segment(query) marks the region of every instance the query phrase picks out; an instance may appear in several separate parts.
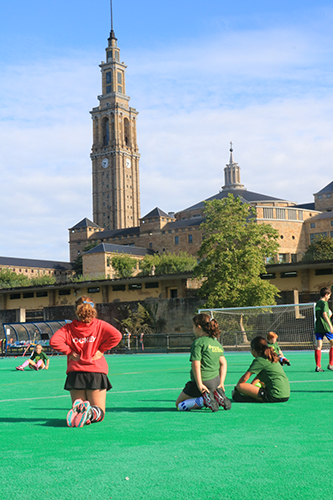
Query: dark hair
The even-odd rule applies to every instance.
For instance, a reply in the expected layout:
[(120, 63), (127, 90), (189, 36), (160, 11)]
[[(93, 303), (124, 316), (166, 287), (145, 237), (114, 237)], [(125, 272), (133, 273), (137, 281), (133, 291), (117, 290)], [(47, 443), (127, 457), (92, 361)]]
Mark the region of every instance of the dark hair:
[(274, 350), (274, 349), (268, 346), (267, 343), (266, 339), (260, 336), (257, 336), (251, 340), (251, 349), (255, 350), (258, 354), (260, 356), (267, 359), (272, 363), (274, 363), (278, 362), (278, 356)]
[(331, 289), (327, 287), (325, 287), (321, 289), (320, 292), (320, 297), (325, 297), (326, 294), (331, 294)]
[(193, 318), (193, 322), (195, 326), (200, 326), (205, 333), (210, 337), (215, 338), (219, 337), (221, 331), (219, 328), (218, 322), (214, 319), (211, 319), (209, 315), (207, 314), (202, 313), (195, 315)]
[(95, 308), (95, 306), (93, 302), (89, 297), (83, 296), (77, 300), (75, 304), (76, 306), (76, 315), (78, 316), (79, 320), (85, 323), (90, 323), (97, 316), (97, 312)]

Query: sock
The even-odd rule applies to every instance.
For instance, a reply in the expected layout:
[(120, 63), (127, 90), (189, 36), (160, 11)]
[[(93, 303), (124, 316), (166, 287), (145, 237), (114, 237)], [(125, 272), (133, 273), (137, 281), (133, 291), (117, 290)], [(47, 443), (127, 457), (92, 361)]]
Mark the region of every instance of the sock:
[(36, 364), (38, 369), (40, 369), (40, 368), (43, 363), (42, 359), (41, 361), (40, 359)]
[(95, 406), (91, 406), (90, 410), (91, 410), (92, 415), (90, 419), (89, 419), (91, 423), (103, 421), (105, 413), (104, 412), (100, 407), (93, 405)]
[(321, 367), (321, 351), (320, 349), (316, 349), (315, 352), (315, 357), (316, 365), (317, 367)]
[(29, 365), (29, 360), (27, 360), (23, 363), (22, 364), (21, 366), (23, 367), (23, 368)]
[(184, 400), (183, 402), (179, 403), (178, 408), (179, 411), (189, 411), (192, 409), (196, 409), (201, 408), (204, 406), (203, 397), (197, 397), (199, 398)]
[(333, 347), (331, 347), (329, 351), (329, 364), (332, 365), (333, 365)]

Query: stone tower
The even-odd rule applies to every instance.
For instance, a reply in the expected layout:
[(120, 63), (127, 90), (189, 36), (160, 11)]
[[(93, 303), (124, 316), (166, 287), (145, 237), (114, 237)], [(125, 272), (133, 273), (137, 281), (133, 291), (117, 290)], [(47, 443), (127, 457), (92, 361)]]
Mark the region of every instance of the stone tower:
[(234, 162), (233, 157), (233, 152), (232, 141), (230, 144), (230, 155), (229, 164), (227, 164), (224, 170), (225, 184), (222, 188), (222, 190), (233, 190), (244, 189), (244, 185), (241, 184), (240, 175), (240, 168), (237, 163)]
[(111, 20), (111, 30), (106, 51), (106, 62), (102, 61), (100, 65), (102, 78), (102, 94), (98, 96), (99, 106), (91, 110), (93, 126), (93, 141), (91, 157), (92, 161), (93, 209), (93, 219), (94, 223), (105, 229), (118, 229), (127, 228), (139, 225), (140, 211), (139, 166), (140, 156), (138, 152), (136, 124), (138, 112), (129, 106), (130, 97), (126, 95), (125, 76), (126, 65), (120, 61), (120, 53)]

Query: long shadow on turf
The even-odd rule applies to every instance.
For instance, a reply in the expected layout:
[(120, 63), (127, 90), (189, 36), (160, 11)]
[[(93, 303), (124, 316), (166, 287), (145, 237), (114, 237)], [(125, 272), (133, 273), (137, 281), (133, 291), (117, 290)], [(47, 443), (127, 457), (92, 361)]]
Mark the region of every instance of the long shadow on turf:
[(67, 427), (67, 424), (65, 419), (64, 418), (60, 419), (50, 419), (45, 421), (45, 419), (33, 418), (1, 418), (0, 420), (1, 422), (12, 423), (26, 423), (30, 422), (40, 426), (53, 427)]
[(175, 412), (177, 411), (175, 407), (173, 408), (168, 408), (170, 407), (164, 408), (156, 407), (151, 408), (147, 407), (117, 407), (113, 408), (106, 408), (106, 412), (108, 413), (125, 412), (135, 412), (133, 413), (140, 412)]

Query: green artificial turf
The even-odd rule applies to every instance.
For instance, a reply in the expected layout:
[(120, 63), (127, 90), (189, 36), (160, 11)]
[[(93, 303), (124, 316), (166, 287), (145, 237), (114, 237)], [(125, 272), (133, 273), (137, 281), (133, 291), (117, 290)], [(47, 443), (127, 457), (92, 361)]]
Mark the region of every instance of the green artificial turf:
[[(280, 404), (233, 404), (231, 410), (214, 413), (206, 409), (189, 412), (177, 412), (173, 404), (188, 378), (190, 365), (188, 354), (152, 354), (107, 356), (113, 388), (107, 395), (107, 410), (104, 422), (77, 429), (67, 427), (65, 419), (70, 406), (70, 397), (63, 389), (67, 359), (62, 356), (52, 356), (49, 371), (16, 371), (15, 367), (22, 359), (9, 358), (0, 360), (1, 456), (2, 467), (0, 499), (29, 500), (39, 497), (55, 500), (89, 499), (106, 500), (230, 499), (237, 500), (312, 499), (331, 498), (331, 441), (329, 424), (332, 416), (333, 386), (333, 372), (315, 373), (313, 352), (291, 352), (286, 355), (293, 364), (285, 369), (291, 383), (291, 397), (289, 402)], [(228, 367), (226, 391), (230, 397), (232, 388), (248, 367), (252, 358), (249, 353), (227, 353)], [(329, 356), (323, 353), (323, 362)]]

